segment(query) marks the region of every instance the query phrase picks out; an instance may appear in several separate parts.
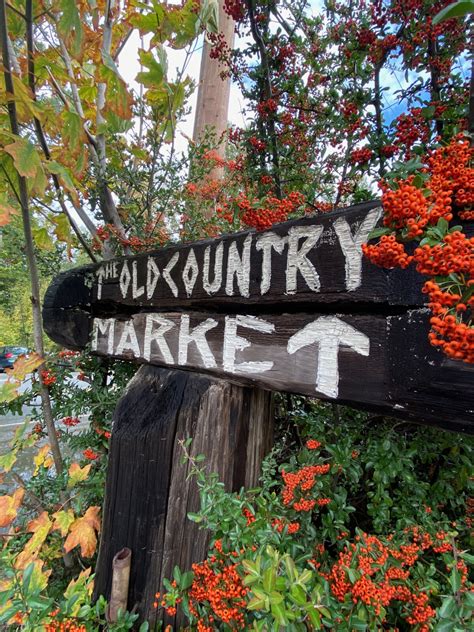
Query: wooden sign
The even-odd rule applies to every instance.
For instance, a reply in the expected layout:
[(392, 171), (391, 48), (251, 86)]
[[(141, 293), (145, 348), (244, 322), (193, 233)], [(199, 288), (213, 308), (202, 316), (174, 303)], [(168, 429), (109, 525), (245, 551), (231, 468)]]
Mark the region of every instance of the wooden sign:
[[(94, 354), (207, 373), (274, 390), (294, 392), (352, 404), (390, 414), (462, 430), (473, 429), (474, 394), (472, 370), (461, 362), (448, 363), (440, 351), (428, 346), (429, 312), (423, 308), (422, 279), (413, 271), (385, 271), (365, 261), (360, 248), (383, 215), (379, 203), (372, 202), (314, 218), (307, 218), (278, 225), (265, 232), (248, 232), (109, 261), (69, 271), (57, 277), (46, 294), (44, 305), (44, 324), (50, 338), (70, 348), (83, 348), (90, 344)], [(465, 382), (472, 384), (466, 393)]]

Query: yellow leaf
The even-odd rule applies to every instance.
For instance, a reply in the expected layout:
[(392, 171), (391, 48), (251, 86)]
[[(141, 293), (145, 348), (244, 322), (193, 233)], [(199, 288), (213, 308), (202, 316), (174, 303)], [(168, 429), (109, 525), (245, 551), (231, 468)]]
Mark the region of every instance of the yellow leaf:
[(93, 464), (87, 464), (82, 469), (78, 463), (73, 463), (68, 470), (69, 476), (67, 487), (70, 488), (74, 486), (79, 482), (83, 481), (87, 478), (91, 468)]
[(91, 557), (95, 552), (97, 545), (96, 531), (100, 531), (100, 520), (98, 516), (101, 507), (93, 506), (88, 508), (84, 516), (78, 519), (71, 525), (69, 534), (65, 542), (64, 548), (67, 553), (77, 546), (81, 546), (81, 555), (84, 557)]
[(49, 577), (51, 574), (52, 570), (43, 571), (44, 562), (41, 560), (37, 560), (32, 563), (34, 568), (32, 573), (30, 577), (29, 590), (31, 593), (36, 592), (40, 592), (46, 589), (48, 582)]
[(50, 454), (51, 449), (49, 443), (40, 449), (37, 454), (34, 458), (35, 469), (33, 475), (34, 478), (39, 472), (41, 466), (47, 469), (52, 466), (54, 462)]
[(60, 531), (62, 536), (65, 537), (69, 530), (69, 528), (75, 519), (72, 509), (58, 511), (51, 515), (54, 520), (52, 529)]
[(34, 100), (31, 90), (26, 86), (20, 78), (13, 74), (11, 74), (14, 90), (14, 99), (16, 103), (19, 117), (21, 121), (28, 122), (32, 118), (42, 119), (42, 110), (38, 102)]
[(5, 472), (9, 472), (12, 468), (17, 459), (18, 449), (16, 448), (0, 456), (0, 468)]
[(4, 151), (8, 153), (13, 159), (15, 167), (20, 175), (29, 178), (35, 178), (38, 170), (42, 170), (41, 160), (35, 146), (28, 140), (18, 136), (14, 142), (4, 147)]
[(13, 368), (6, 371), (9, 375), (21, 381), (25, 379), (27, 375), (31, 373), (44, 363), (44, 359), (35, 352), (33, 352), (27, 355), (20, 355), (13, 365)]
[(8, 495), (0, 496), (0, 527), (5, 527), (11, 524), (16, 517), (19, 506), (20, 507), (24, 494), (24, 488), (19, 488), (10, 496)]
[(45, 510), (36, 518), (31, 521), (27, 526), (27, 530), (33, 533), (32, 536), (16, 559), (14, 567), (18, 569), (24, 569), (30, 563), (36, 560), (43, 544), (50, 531), (53, 524)]
[(0, 402), (9, 402), (15, 399), (19, 396), (17, 389), (20, 385), (19, 381), (8, 379), (7, 381), (0, 385)]
[(73, 596), (77, 596), (70, 611), (70, 615), (73, 617), (77, 616), (81, 606), (89, 600), (92, 594), (93, 588), (93, 579), (91, 576), (91, 566), (80, 573), (76, 579), (72, 579), (66, 589), (64, 595), (64, 600), (69, 601)]

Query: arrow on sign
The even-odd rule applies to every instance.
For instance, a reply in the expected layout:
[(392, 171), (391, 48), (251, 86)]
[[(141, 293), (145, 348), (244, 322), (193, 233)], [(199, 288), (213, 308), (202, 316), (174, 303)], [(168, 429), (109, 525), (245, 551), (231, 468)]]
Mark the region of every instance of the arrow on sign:
[(288, 353), (292, 354), (302, 348), (316, 343), (318, 347), (316, 381), (315, 390), (333, 398), (338, 396), (339, 371), (338, 362), (338, 352), (340, 346), (347, 346), (362, 356), (368, 356), (370, 349), (370, 339), (364, 334), (336, 316), (321, 316), (296, 333), (288, 340), (287, 349)]

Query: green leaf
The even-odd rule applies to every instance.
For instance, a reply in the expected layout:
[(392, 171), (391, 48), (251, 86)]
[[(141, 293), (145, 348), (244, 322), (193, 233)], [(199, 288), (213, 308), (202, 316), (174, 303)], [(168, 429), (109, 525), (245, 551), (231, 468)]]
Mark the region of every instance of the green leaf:
[(464, 17), (469, 14), (474, 12), (474, 0), (457, 0), (440, 11), (434, 18), (432, 23), (435, 25), (445, 20), (458, 17)]
[(293, 601), (298, 605), (302, 606), (306, 604), (307, 600), (306, 593), (302, 587), (302, 586), (296, 584), (292, 584), (290, 591), (290, 596)]
[(41, 227), (39, 228), (35, 228), (32, 230), (34, 239), (36, 246), (42, 250), (49, 251), (54, 251), (54, 246), (51, 237), (45, 227)]
[(83, 38), (83, 31), (81, 18), (78, 3), (74, 0), (60, 0), (60, 7), (62, 14), (58, 23), (58, 30), (66, 42), (71, 45), (74, 57), (80, 54)]
[(451, 572), (450, 579), (449, 578), (450, 583), (453, 593), (455, 593), (459, 591), (461, 584), (461, 579), (460, 574), (457, 568), (453, 568)]
[[(219, 29), (219, 11), (218, 4), (217, 0), (204, 0), (201, 6), (199, 17), (201, 23), (208, 33), (218, 33)], [(199, 26), (199, 23), (196, 25)]]
[(436, 109), (435, 106), (426, 106), (421, 109), (422, 116), (426, 119), (428, 120), (432, 118), (435, 114)]
[(247, 573), (256, 577), (260, 577), (260, 565), (258, 557), (255, 562), (247, 559), (242, 560), (242, 565)]
[(151, 88), (156, 87), (162, 84), (167, 72), (167, 64), (166, 53), (162, 46), (157, 47), (159, 60), (156, 60), (151, 51), (140, 50), (139, 53), (140, 62), (148, 71), (142, 71), (137, 74), (136, 81), (140, 82), (146, 87)]
[(449, 228), (449, 224), (447, 220), (442, 217), (438, 220), (437, 227), (443, 236), (446, 235), (447, 232)]
[(388, 235), (392, 232), (390, 228), (386, 227), (379, 227), (374, 229), (370, 232), (368, 236), (368, 240), (375, 239), (380, 237), (384, 235)]
[(266, 592), (269, 593), (272, 591), (275, 585), (276, 574), (273, 567), (269, 567), (264, 571), (263, 578), (263, 587)]
[(138, 632), (148, 632), (149, 628), (149, 623), (146, 621), (144, 621), (140, 626)]
[(453, 632), (454, 628), (454, 623), (451, 621), (440, 621), (436, 626), (434, 629), (434, 632)]
[(39, 154), (35, 146), (27, 139), (17, 136), (14, 142), (4, 147), (4, 151), (12, 157), (14, 165), (19, 175), (36, 181), (41, 176), (44, 183), (42, 188), (43, 190), (46, 183), (44, 173)]
[(194, 573), (191, 571), (187, 571), (181, 575), (181, 579), (179, 584), (179, 588), (182, 590), (186, 590), (191, 587), (192, 584), (194, 579)]
[(441, 606), (439, 610), (439, 616), (442, 618), (450, 618), (453, 613), (456, 607), (456, 602), (454, 596), (449, 596), (444, 599)]
[(271, 612), (276, 621), (280, 626), (284, 626), (288, 623), (288, 619), (286, 615), (285, 609), (280, 603), (276, 603), (271, 605)]
[(51, 218), (55, 226), (54, 233), (58, 240), (65, 243), (71, 243), (71, 234), (69, 222), (68, 218), (63, 214)]
[(173, 577), (174, 579), (177, 583), (179, 585), (181, 578), (181, 572), (179, 566), (175, 565), (174, 569), (173, 570)]
[(200, 514), (189, 512), (187, 514), (188, 519), (193, 522), (197, 523), (202, 522), (203, 518)]
[(64, 110), (62, 114), (62, 123), (61, 127), (62, 139), (65, 151), (74, 152), (79, 148), (83, 134), (82, 121), (80, 116), (75, 112), (67, 110)]
[(71, 193), (75, 201), (79, 202), (75, 185), (73, 181), (71, 173), (69, 169), (56, 161), (50, 160), (45, 163), (46, 169), (52, 174), (56, 175), (59, 179), (62, 185), (67, 191)]

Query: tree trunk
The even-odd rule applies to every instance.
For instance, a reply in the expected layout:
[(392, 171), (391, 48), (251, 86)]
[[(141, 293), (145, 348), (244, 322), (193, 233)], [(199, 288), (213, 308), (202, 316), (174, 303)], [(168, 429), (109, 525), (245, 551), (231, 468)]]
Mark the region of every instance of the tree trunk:
[(191, 455), (205, 454), (208, 471), (216, 472), (229, 491), (256, 485), (259, 476), (261, 461), (270, 448), (272, 440), (272, 416), (271, 393), (258, 389), (238, 386), (226, 381), (194, 373), (147, 366), (142, 366), (130, 383), (115, 412), (107, 479), (103, 529), (97, 568), (95, 595), (110, 595), (112, 558), (125, 546), (132, 550), (132, 562), (128, 608), (136, 606), (141, 616), (152, 624), (158, 615), (153, 603), (155, 593), (162, 588), (162, 579), (171, 577), (175, 565), (190, 570), (192, 562), (206, 558), (209, 534), (187, 519), (187, 513), (199, 509), (198, 489), (194, 479), (188, 479), (189, 463), (182, 464), (182, 449), (178, 443), (180, 439), (192, 438)]

